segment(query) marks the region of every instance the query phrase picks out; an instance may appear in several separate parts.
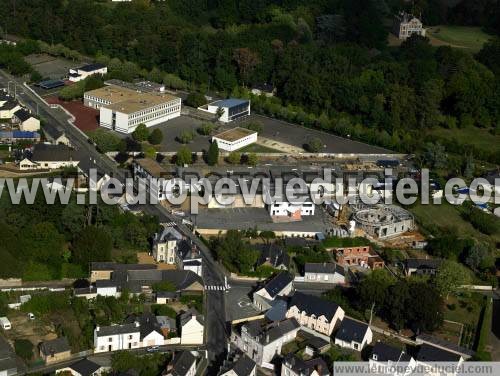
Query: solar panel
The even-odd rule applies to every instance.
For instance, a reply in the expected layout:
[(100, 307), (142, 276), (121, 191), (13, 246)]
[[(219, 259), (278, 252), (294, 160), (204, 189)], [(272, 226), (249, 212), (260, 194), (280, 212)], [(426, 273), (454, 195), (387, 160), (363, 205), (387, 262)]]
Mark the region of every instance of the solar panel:
[(51, 89), (63, 86), (65, 85), (64, 81), (60, 80), (47, 80), (39, 83), (39, 86), (44, 89)]

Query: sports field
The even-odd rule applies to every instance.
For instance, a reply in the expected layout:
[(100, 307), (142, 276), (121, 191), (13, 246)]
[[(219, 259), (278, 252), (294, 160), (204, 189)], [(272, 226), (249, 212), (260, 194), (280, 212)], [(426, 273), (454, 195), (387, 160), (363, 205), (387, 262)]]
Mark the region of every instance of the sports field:
[(453, 47), (466, 49), (472, 52), (476, 52), (480, 50), (484, 44), (486, 42), (492, 37), (485, 33), (478, 27), (452, 26), (441, 25), (439, 26), (431, 27), (427, 29), (427, 36), (430, 38), (433, 45), (449, 45)]

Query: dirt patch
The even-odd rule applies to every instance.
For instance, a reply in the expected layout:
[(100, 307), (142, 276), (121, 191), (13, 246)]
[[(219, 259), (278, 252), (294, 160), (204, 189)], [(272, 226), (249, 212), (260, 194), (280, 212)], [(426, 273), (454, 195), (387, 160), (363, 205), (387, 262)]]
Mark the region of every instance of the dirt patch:
[(55, 96), (46, 97), (46, 101), (50, 104), (59, 104), (69, 112), (75, 117), (75, 126), (84, 131), (91, 131), (97, 129), (99, 126), (99, 111), (88, 107), (85, 107), (81, 101), (72, 101), (68, 102), (62, 101)]
[(35, 347), (41, 342), (57, 338), (54, 326), (44, 320), (37, 318), (34, 320), (30, 320), (24, 312), (17, 311), (8, 316), (12, 325), (12, 329), (4, 332), (7, 338), (13, 343), (17, 339), (26, 339), (33, 343)]

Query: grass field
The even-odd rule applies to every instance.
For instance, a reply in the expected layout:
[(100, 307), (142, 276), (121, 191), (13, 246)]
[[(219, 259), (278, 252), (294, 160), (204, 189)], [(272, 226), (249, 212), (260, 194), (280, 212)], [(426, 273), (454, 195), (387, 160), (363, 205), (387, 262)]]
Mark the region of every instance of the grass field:
[(431, 40), (434, 45), (449, 45), (453, 47), (462, 48), (475, 52), (479, 51), (482, 48), (483, 44), (489, 40), (491, 36), (485, 33), (478, 27), (452, 26), (445, 26), (441, 25), (439, 26), (431, 27), (427, 29), (427, 35)]
[(256, 143), (249, 145), (242, 148), (238, 150), (238, 152), (245, 153), (283, 153), (282, 151), (275, 149), (263, 145), (255, 144)]
[(487, 149), (493, 152), (500, 151), (500, 135), (493, 135), (488, 130), (475, 127), (471, 127), (469, 128), (452, 129), (440, 128), (436, 128), (429, 132), (432, 135), (456, 140), (459, 144), (469, 144), (481, 149)]
[(442, 205), (432, 205), (434, 204), (424, 205), (418, 203), (409, 209), (415, 216), (418, 223), (424, 227), (434, 225), (443, 228), (448, 228), (453, 227), (457, 229), (459, 233), (465, 236), (470, 236), (480, 240), (494, 239), (496, 241), (500, 241), (500, 235), (496, 234), (490, 237), (477, 231), (471, 224), (462, 218), (458, 209), (458, 208), (448, 203), (443, 199)]

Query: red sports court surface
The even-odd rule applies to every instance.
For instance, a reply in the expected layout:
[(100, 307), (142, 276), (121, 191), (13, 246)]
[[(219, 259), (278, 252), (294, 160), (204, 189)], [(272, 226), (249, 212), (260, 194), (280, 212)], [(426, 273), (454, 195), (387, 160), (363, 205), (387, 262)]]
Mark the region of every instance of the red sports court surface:
[(63, 107), (75, 117), (75, 124), (80, 130), (84, 131), (88, 131), (95, 130), (98, 126), (99, 115), (99, 111), (88, 107), (85, 107), (81, 101), (72, 101), (66, 102), (61, 100), (55, 96), (44, 98), (48, 103), (53, 104), (59, 104)]

